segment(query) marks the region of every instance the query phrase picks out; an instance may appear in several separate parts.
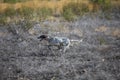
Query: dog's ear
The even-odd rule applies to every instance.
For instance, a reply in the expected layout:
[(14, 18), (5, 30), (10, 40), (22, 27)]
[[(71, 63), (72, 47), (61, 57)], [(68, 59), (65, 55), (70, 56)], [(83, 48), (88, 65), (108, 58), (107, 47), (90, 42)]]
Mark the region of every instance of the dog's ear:
[(41, 42), (42, 40), (47, 38), (47, 35), (42, 35), (36, 38), (40, 39)]

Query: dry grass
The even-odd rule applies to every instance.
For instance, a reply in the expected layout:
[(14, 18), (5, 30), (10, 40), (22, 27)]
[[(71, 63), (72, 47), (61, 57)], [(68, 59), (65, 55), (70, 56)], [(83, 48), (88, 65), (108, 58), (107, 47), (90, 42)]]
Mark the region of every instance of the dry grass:
[(56, 32), (65, 33), (66, 33), (70, 32), (69, 28), (64, 26), (58, 26), (56, 27), (52, 27), (51, 29)]
[[(111, 35), (116, 37), (120, 37), (120, 29), (119, 28), (115, 28), (114, 30), (114, 28), (110, 28), (106, 26), (102, 26), (95, 29), (96, 32), (103, 32), (107, 35)], [(112, 31), (109, 31), (110, 30)], [(107, 33), (107, 31), (108, 31), (108, 32)]]
[[(61, 12), (62, 11), (62, 7), (68, 3), (72, 1), (73, 2), (77, 2), (77, 0), (71, 1), (73, 0), (67, 0), (53, 1), (41, 1), (37, 0), (34, 0), (30, 1), (24, 2), (12, 4), (6, 3), (0, 3), (0, 12), (4, 11), (6, 8), (11, 7), (15, 8), (16, 9), (21, 8), (23, 6), (31, 7), (35, 9), (37, 8), (48, 7), (56, 11), (57, 12)], [(83, 2), (83, 0), (79, 0), (80, 3), (83, 3), (88, 4), (88, 0), (84, 0)]]
[(120, 0), (112, 0), (111, 4), (115, 6), (116, 4), (116, 6), (120, 6)]
[(118, 37), (120, 38), (120, 29), (115, 29), (112, 33), (113, 36)]
[(108, 27), (104, 26), (103, 26), (96, 28), (95, 31), (100, 32), (104, 32), (108, 30)]
[[(72, 20), (76, 19), (76, 15), (79, 16), (79, 15), (83, 15), (83, 14), (93, 10), (97, 8), (97, 6), (98, 6), (100, 5), (96, 5), (96, 8), (95, 7), (95, 5), (90, 2), (88, 1), (90, 0), (61, 0), (57, 1), (51, 0), (50, 1), (44, 0), (40, 1), (42, 0), (29, 0), (31, 1), (19, 2), (10, 4), (12, 3), (4, 3), (0, 2), (0, 15), (2, 15), (0, 19), (0, 23), (5, 24), (11, 22), (9, 21), (18, 22), (20, 19), (21, 21), (21, 16), (23, 20), (24, 19), (28, 19), (27, 18), (30, 20), (35, 21), (37, 20), (38, 21), (44, 20), (49, 18), (47, 17), (56, 16), (60, 16), (64, 17), (64, 19), (68, 21), (72, 21)], [(72, 3), (70, 2), (75, 3), (73, 2), (80, 3), (79, 6), (67, 6), (69, 7), (65, 9), (65, 10), (64, 12), (64, 8), (68, 3)], [(120, 0), (116, 0), (111, 2), (113, 6), (120, 5)], [(50, 18), (53, 20), (54, 22), (54, 18)], [(28, 15), (23, 15), (26, 14)], [(11, 19), (12, 16), (12, 21)], [(16, 19), (17, 17), (17, 21)], [(99, 11), (99, 8), (98, 9)]]
[[(34, 0), (30, 0), (32, 1), (20, 2), (14, 4), (6, 3), (0, 3), (0, 12), (4, 11), (6, 8), (12, 7), (16, 9), (21, 8), (23, 6), (32, 7), (33, 8), (37, 8), (48, 7), (53, 9), (54, 10), (58, 11), (58, 12), (62, 11), (62, 7), (68, 3), (73, 2), (77, 2), (88, 5), (89, 6), (89, 10), (92, 10), (94, 7), (95, 6), (88, 1), (90, 0), (72, 0), (74, 1), (70, 0), (66, 0), (54, 1), (48, 1), (42, 0), (44, 1)], [(112, 0), (111, 4), (112, 3), (114, 5), (120, 5), (120, 0), (114, 1), (116, 0)]]
[[(47, 7), (52, 9), (56, 11), (57, 12), (61, 12), (62, 11), (62, 7), (68, 3), (73, 2), (77, 2), (88, 5), (89, 7), (90, 12), (94, 7), (93, 4), (90, 3), (89, 0), (67, 0), (53, 1), (48, 1), (42, 0), (44, 1), (34, 0), (30, 0), (32, 1), (20, 2), (14, 4), (6, 3), (0, 3), (0, 12), (2, 12), (7, 8), (12, 7), (16, 9), (21, 8), (23, 6), (31, 7), (35, 9), (38, 8)], [(112, 0), (111, 4), (114, 5), (120, 5), (120, 0)]]

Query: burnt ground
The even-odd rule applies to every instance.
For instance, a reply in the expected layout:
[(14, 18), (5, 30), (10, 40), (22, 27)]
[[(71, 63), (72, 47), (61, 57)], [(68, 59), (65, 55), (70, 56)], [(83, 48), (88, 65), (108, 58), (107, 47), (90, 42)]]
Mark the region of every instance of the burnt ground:
[[(39, 22), (33, 23), (33, 27), (30, 30), (26, 31), (22, 28), (26, 22), (22, 21), (18, 24), (10, 23), (12, 24), (6, 25), (1, 25), (0, 30), (0, 80), (119, 80), (120, 78), (120, 18), (116, 17), (113, 16), (111, 19), (107, 19), (103, 17), (101, 18), (97, 16), (91, 16), (87, 15), (82, 17), (76, 21), (72, 22), (52, 21), (54, 22), (50, 21)], [(79, 43), (74, 43), (66, 53), (63, 53), (59, 51), (52, 51), (48, 50), (44, 44), (44, 42), (40, 43), (37, 39), (38, 35), (44, 34), (42, 33), (46, 33), (53, 36), (62, 36), (67, 37), (71, 39), (83, 39), (83, 42)], [(64, 29), (61, 29), (61, 30), (56, 27), (60, 27)]]

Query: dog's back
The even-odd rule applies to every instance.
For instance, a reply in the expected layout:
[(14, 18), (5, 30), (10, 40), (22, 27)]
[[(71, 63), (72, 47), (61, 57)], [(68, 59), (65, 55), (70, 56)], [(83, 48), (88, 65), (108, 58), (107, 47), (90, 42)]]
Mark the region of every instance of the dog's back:
[(49, 43), (52, 45), (53, 43), (53, 45), (57, 45), (66, 46), (70, 44), (70, 40), (68, 38), (64, 37), (53, 37), (49, 39)]

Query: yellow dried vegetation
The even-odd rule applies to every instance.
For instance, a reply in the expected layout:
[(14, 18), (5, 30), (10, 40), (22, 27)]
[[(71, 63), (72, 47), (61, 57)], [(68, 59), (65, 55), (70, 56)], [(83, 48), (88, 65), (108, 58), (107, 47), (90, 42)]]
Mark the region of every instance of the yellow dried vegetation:
[[(89, 10), (92, 11), (94, 9), (94, 5), (89, 2), (89, 0), (57, 0), (59, 1), (51, 0), (49, 1), (45, 0), (29, 0), (31, 1), (21, 2), (20, 2), (12, 4), (8, 3), (4, 3), (0, 2), (0, 12), (2, 12), (7, 8), (11, 8), (11, 7), (15, 9), (16, 9), (20, 8), (24, 6), (29, 7), (31, 7), (35, 9), (38, 8), (47, 7), (52, 9), (58, 12), (61, 12), (62, 11), (62, 7), (68, 3), (71, 2), (77, 2), (88, 5), (89, 6)], [(111, 3), (113, 5), (120, 5), (120, 0), (112, 0)]]
[(54, 1), (50, 1), (42, 0), (44, 1), (36, 0), (30, 0), (32, 1), (20, 2), (12, 4), (8, 3), (0, 3), (0, 12), (3, 12), (5, 9), (10, 8), (18, 9), (23, 7), (24, 6), (34, 8), (34, 9), (39, 8), (47, 7), (52, 9), (53, 11), (58, 12), (58, 13), (62, 11), (63, 6), (70, 2), (78, 2), (87, 4), (90, 2), (87, 0), (64, 0)]

